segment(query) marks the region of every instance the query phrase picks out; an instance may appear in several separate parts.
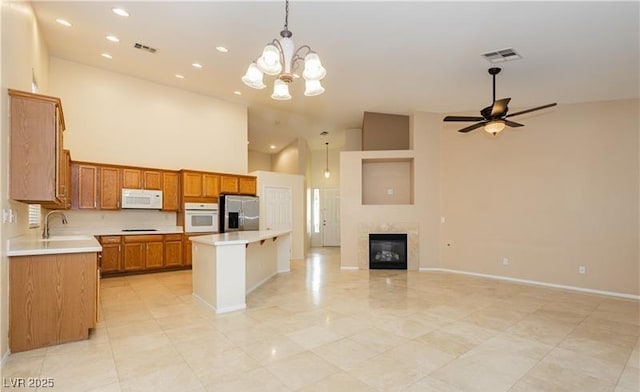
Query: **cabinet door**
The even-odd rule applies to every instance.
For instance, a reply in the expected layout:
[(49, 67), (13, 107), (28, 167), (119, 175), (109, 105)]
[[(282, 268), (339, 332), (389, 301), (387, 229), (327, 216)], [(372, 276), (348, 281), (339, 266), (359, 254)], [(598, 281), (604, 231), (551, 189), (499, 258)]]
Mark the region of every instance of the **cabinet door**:
[(183, 264), (182, 243), (181, 235), (183, 235), (178, 234), (176, 239), (171, 239), (171, 236), (165, 236), (165, 266), (179, 266)]
[(183, 195), (186, 197), (201, 197), (203, 192), (202, 184), (203, 180), (202, 175), (199, 173), (183, 172)]
[(145, 252), (145, 243), (139, 242), (133, 242), (129, 243), (124, 243), (124, 270), (127, 271), (143, 270), (145, 266), (144, 260)]
[(97, 166), (80, 164), (78, 167), (78, 209), (96, 209), (97, 205), (97, 176), (98, 170)]
[(60, 106), (56, 105), (56, 126), (55, 130), (56, 136), (56, 144), (55, 153), (57, 158), (56, 167), (56, 185), (57, 183), (56, 197), (60, 202), (62, 207), (66, 204), (67, 186), (66, 180), (65, 178), (67, 170), (67, 160), (64, 153), (63, 144), (63, 136), (64, 124), (61, 115), (61, 110)]
[(163, 187), (163, 210), (168, 211), (179, 211), (179, 178), (178, 173), (174, 172), (163, 172), (163, 177), (162, 181)]
[(119, 183), (119, 169), (111, 167), (100, 167), (100, 209), (107, 210), (114, 210), (119, 209), (120, 205), (121, 193)]
[(156, 268), (160, 268), (164, 266), (164, 244), (161, 240), (157, 242), (149, 242), (145, 244), (145, 267), (148, 269)]
[(220, 193), (238, 193), (239, 188), (238, 187), (238, 177), (236, 176), (232, 176), (222, 175), (220, 180), (221, 184), (220, 189)]
[(142, 189), (142, 171), (138, 169), (124, 168), (122, 170), (122, 187), (129, 189)]
[(144, 170), (143, 173), (143, 189), (154, 190), (162, 190), (162, 173), (159, 171), (154, 171)]
[(10, 89), (10, 109), (9, 166), (9, 193), (11, 199), (27, 202), (40, 202), (58, 203), (59, 183), (58, 175), (60, 166), (58, 146), (60, 146), (62, 132), (57, 115), (59, 111), (56, 104), (49, 100), (40, 99), (31, 94)]
[(187, 235), (184, 238), (184, 265), (187, 266), (191, 266), (192, 264), (192, 243)]
[(257, 190), (257, 181), (255, 177), (239, 177), (239, 192), (240, 194), (249, 195), (255, 195)]
[(71, 165), (70, 150), (64, 150), (63, 153), (64, 158), (63, 167), (63, 174), (61, 178), (61, 181), (64, 194), (63, 199), (63, 208), (68, 209), (71, 207), (72, 192), (71, 185)]
[(102, 247), (101, 258), (101, 272), (104, 273), (119, 271), (121, 270), (121, 245), (119, 242), (119, 237), (115, 237), (118, 243), (105, 243), (101, 240)]
[(203, 197), (218, 197), (220, 192), (220, 176), (212, 174), (203, 174)]

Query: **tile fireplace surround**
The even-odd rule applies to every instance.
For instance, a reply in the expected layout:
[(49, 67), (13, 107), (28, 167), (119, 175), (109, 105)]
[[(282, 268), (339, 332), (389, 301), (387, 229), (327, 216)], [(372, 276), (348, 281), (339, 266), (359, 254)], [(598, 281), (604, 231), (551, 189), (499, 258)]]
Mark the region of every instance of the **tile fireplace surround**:
[(358, 224), (358, 269), (369, 269), (369, 234), (394, 233), (402, 234), (407, 233), (407, 270), (419, 270), (419, 224), (412, 222), (381, 223), (369, 222), (363, 222)]

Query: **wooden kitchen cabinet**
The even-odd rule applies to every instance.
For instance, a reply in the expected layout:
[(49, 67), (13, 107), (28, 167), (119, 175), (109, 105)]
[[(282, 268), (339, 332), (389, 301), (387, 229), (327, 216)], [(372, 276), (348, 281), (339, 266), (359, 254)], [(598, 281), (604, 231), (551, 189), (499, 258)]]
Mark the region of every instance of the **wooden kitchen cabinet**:
[(71, 166), (71, 162), (70, 151), (65, 149), (63, 152), (63, 160), (62, 165), (64, 172), (63, 176), (61, 178), (61, 188), (63, 189), (64, 195), (63, 204), (62, 208), (67, 209), (71, 208), (72, 198), (72, 187)]
[(9, 89), (8, 92), (10, 99), (9, 176), (9, 195), (11, 199), (29, 203), (39, 203), (48, 208), (66, 208), (69, 191), (68, 186), (64, 178), (68, 169), (63, 149), (63, 132), (65, 128), (64, 118), (60, 99), (43, 95)]
[(100, 262), (101, 272), (106, 274), (119, 271), (122, 269), (121, 260), (121, 236), (101, 236), (99, 241), (103, 249), (102, 250), (100, 258)]
[(174, 234), (170, 235), (165, 235), (164, 238), (165, 265), (166, 267), (173, 266), (179, 266), (183, 265), (183, 253), (182, 234)]
[(216, 174), (205, 173), (202, 175), (203, 181), (203, 197), (211, 198), (213, 197), (218, 198), (220, 191), (220, 176)]
[(73, 163), (72, 166), (72, 176), (77, 180), (77, 184), (74, 190), (74, 196), (75, 202), (71, 203), (79, 209), (96, 209), (98, 197), (97, 191), (98, 181), (98, 167), (94, 165), (78, 164)]
[(121, 189), (119, 181), (119, 168), (103, 166), (99, 169), (100, 175), (100, 182), (99, 180), (100, 188), (100, 209), (107, 210), (116, 210), (120, 208), (121, 193)]
[(227, 175), (220, 175), (220, 193), (238, 193), (239, 187), (239, 182), (237, 176)]
[(191, 236), (186, 234), (185, 233), (183, 242), (184, 244), (184, 265), (187, 266), (191, 266), (192, 264), (192, 243), (190, 239)]
[(97, 270), (97, 253), (58, 254), (9, 257), (9, 347), (12, 353), (88, 338), (90, 329), (96, 326), (98, 289)]
[(162, 190), (162, 175), (161, 171), (132, 168), (122, 168), (122, 188), (132, 189)]
[(178, 172), (174, 172), (164, 171), (162, 174), (163, 205), (163, 211), (177, 211), (180, 209), (179, 206), (179, 176)]
[(256, 195), (257, 191), (257, 177), (239, 177), (239, 193), (245, 195)]
[(182, 171), (182, 191), (183, 201), (204, 202), (216, 202), (220, 192), (220, 175), (213, 173), (186, 171)]
[(130, 236), (124, 236), (124, 271), (132, 271), (164, 267), (164, 244), (162, 235), (134, 235)]

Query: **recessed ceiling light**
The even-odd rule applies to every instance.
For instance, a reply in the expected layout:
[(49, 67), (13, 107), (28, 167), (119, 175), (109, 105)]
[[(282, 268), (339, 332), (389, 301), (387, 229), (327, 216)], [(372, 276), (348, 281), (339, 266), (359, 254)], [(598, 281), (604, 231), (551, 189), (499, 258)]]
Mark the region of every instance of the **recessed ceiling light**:
[(179, 79), (184, 79), (185, 77), (183, 75), (179, 74), (175, 74), (175, 77)]
[(110, 41), (116, 43), (117, 43), (121, 40), (115, 36), (113, 35), (107, 35), (105, 38)]
[(112, 7), (112, 12), (117, 15), (124, 17), (128, 17), (129, 15), (129, 13), (125, 10), (121, 8), (115, 7), (113, 9)]
[(108, 53), (102, 53), (101, 56), (108, 59), (112, 59), (112, 55), (111, 55)]
[(237, 91), (232, 92), (236, 95), (242, 95), (242, 93), (241, 92), (236, 90)]
[(201, 69), (203, 66), (201, 64), (197, 63), (193, 63), (192, 66), (196, 68)]
[(276, 149), (276, 146), (272, 144), (272, 145), (269, 146), (270, 149)]
[(218, 46), (217, 45), (216, 50), (222, 53), (227, 53), (228, 51), (228, 49), (222, 46)]
[(72, 26), (71, 23), (64, 19), (58, 18), (60, 19), (56, 19), (56, 22), (62, 25), (67, 27), (71, 27)]

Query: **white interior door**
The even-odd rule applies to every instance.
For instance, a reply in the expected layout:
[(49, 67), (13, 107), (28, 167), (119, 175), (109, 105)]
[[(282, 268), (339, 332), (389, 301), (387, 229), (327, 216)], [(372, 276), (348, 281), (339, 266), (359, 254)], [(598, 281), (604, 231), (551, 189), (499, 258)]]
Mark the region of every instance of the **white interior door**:
[(265, 220), (265, 224), (261, 226), (268, 230), (292, 230), (292, 189), (287, 187), (278, 187), (266, 186), (264, 189), (264, 203), (265, 211), (263, 215)]
[(323, 214), (323, 246), (340, 246), (340, 212), (339, 208), (340, 204), (339, 195), (339, 188), (327, 188), (323, 190), (323, 199), (324, 203)]

